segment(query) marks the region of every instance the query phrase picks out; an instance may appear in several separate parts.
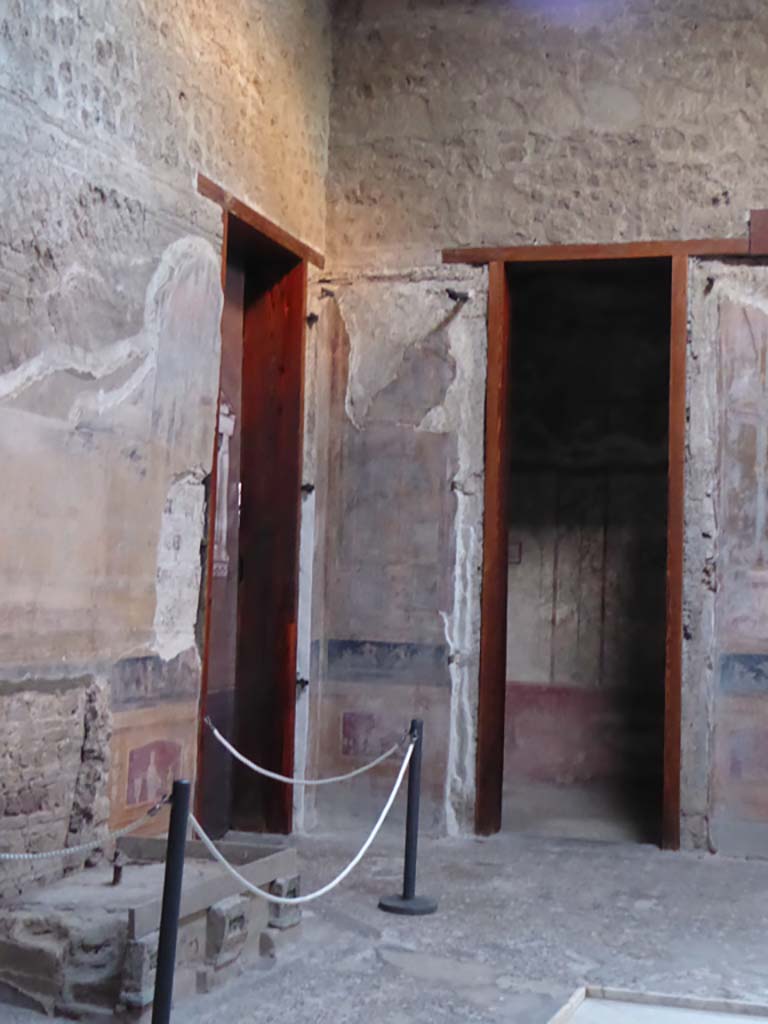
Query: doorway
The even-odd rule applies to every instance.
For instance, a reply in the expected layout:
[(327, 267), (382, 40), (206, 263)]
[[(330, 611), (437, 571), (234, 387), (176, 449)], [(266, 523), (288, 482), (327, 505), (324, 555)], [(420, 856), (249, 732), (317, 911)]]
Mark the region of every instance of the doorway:
[[(202, 710), (246, 757), (276, 773), (294, 775), (294, 749), (299, 539), (307, 262), (322, 265), (323, 257), (202, 177), (199, 190), (222, 206), (224, 222), (222, 353), (217, 435), (209, 501)], [(292, 793), (289, 786), (260, 777), (231, 758), (201, 722), (197, 808), (207, 832), (219, 837), (231, 829), (252, 832), (290, 833), (292, 826)]]
[(510, 444), (507, 472), (508, 539), (504, 759), (502, 829), (557, 837), (660, 842), (664, 747), (664, 716), (671, 259), (635, 259), (513, 264), (508, 269), (511, 309), (510, 384), (507, 397)]
[(504, 770), (507, 640), (506, 634), (509, 558), (508, 470), (511, 457), (510, 418), (510, 383), (514, 370), (512, 324), (512, 283), (509, 269), (512, 265), (623, 260), (668, 260), (670, 264), (668, 459), (665, 624), (663, 788), (661, 842), (668, 850), (680, 847), (681, 773), (681, 694), (683, 631), (683, 561), (686, 419), (686, 361), (689, 260), (762, 254), (766, 247), (768, 217), (754, 211), (749, 238), (704, 239), (575, 245), (494, 246), (443, 250), (443, 262), (488, 266), (487, 365), (485, 416), (485, 461), (480, 650), (477, 720), (475, 830), (484, 836), (501, 830)]

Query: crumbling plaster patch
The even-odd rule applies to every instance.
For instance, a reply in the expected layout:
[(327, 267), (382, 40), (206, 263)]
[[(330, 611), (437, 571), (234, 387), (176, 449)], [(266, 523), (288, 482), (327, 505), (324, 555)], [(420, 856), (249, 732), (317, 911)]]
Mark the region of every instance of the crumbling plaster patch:
[(192, 470), (172, 482), (168, 490), (161, 521), (156, 582), (156, 603), (154, 619), (154, 649), (166, 663), (187, 650), (197, 651), (195, 643), (195, 632), (202, 572), (200, 549), (204, 525), (205, 495), (202, 470)]
[[(439, 611), (449, 653), (451, 688), (450, 735), (443, 811), (446, 830), (453, 833), (470, 828), (474, 800), (475, 746), (479, 652), (484, 456), (484, 413), (487, 333), (486, 323), (487, 277), (484, 268), (424, 267), (404, 271), (339, 273), (318, 283), (334, 294), (350, 341), (349, 366), (345, 400), (346, 414), (356, 429), (363, 429), (372, 416), (375, 423), (378, 397), (393, 387), (401, 371), (418, 380), (418, 361), (435, 357), (436, 339), (445, 339), (450, 369), (439, 402), (424, 411), (418, 422), (398, 421), (401, 429), (450, 434), (456, 441), (458, 456), (457, 469), (450, 484), (455, 504), (453, 564), (447, 568), (452, 579), (452, 605)], [(412, 395), (412, 403), (418, 404), (420, 395)]]

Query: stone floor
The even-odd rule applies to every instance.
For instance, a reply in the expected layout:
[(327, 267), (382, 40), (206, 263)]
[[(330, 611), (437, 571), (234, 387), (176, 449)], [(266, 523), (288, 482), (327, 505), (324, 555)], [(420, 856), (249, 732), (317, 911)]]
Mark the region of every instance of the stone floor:
[[(545, 1024), (576, 988), (585, 983), (622, 989), (768, 1002), (766, 927), (768, 916), (768, 863), (730, 860), (706, 855), (667, 854), (646, 846), (541, 839), (507, 834), (487, 840), (426, 840), (421, 844), (420, 889), (440, 897), (440, 911), (433, 917), (414, 919), (386, 916), (376, 909), (377, 898), (398, 888), (401, 849), (387, 838), (377, 845), (349, 881), (306, 911), (301, 942), (281, 950), (275, 968), (249, 971), (220, 991), (179, 1005), (174, 1019), (185, 1024), (247, 1024), (530, 1024)], [(355, 849), (354, 836), (342, 841), (314, 838), (299, 842), (305, 890), (331, 878)], [(1, 1024), (35, 1024), (42, 1019), (26, 1012), (6, 1010)]]
[(504, 780), (502, 828), (506, 831), (552, 838), (597, 840), (613, 842), (657, 842), (660, 829), (660, 784), (656, 794), (649, 786), (644, 789), (604, 783), (592, 783), (557, 785), (527, 780), (517, 784), (512, 780)]

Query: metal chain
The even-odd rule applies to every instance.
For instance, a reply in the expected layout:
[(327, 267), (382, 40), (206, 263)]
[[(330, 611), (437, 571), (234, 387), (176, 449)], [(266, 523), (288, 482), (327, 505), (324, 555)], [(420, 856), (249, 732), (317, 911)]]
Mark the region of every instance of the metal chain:
[(35, 853), (16, 853), (0, 852), (0, 861), (34, 861), (72, 855), (93, 850), (132, 832), (136, 830), (158, 814), (165, 805), (170, 803), (170, 795), (165, 795), (147, 811), (133, 822), (122, 828), (110, 833), (105, 837), (62, 849)]

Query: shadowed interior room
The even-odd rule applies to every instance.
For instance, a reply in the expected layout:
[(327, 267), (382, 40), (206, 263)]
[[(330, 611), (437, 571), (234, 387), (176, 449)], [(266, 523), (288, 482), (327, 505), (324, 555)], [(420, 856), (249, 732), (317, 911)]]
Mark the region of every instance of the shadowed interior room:
[(509, 542), (504, 828), (554, 835), (622, 838), (659, 843), (663, 756), (670, 308), (670, 264), (663, 260), (517, 266), (511, 276)]

